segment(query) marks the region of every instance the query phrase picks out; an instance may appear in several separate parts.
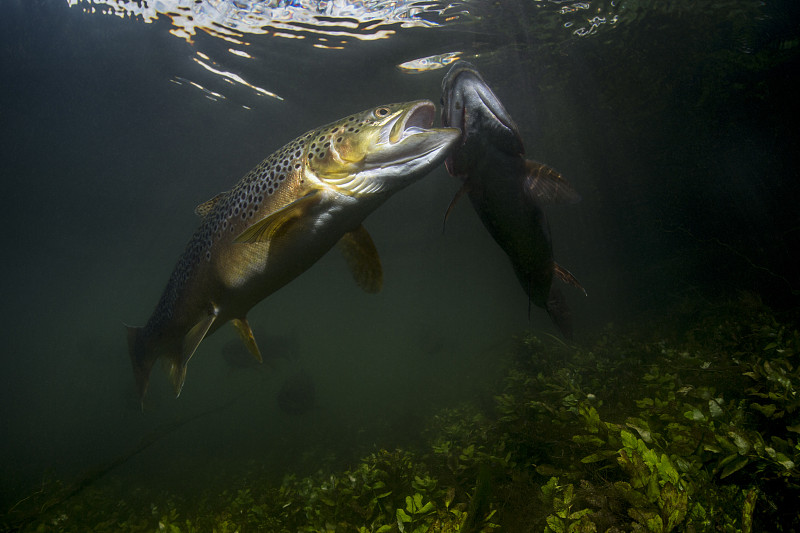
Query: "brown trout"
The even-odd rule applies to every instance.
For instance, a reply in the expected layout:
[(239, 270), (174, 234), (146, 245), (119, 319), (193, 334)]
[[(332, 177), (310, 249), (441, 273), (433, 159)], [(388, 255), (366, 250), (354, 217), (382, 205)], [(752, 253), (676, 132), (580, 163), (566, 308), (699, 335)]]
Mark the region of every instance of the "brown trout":
[(485, 227), (509, 258), (519, 281), (532, 303), (545, 309), (565, 338), (572, 338), (571, 314), (561, 291), (552, 282), (554, 276), (583, 290), (573, 275), (554, 262), (549, 228), (542, 207), (547, 204), (577, 202), (580, 196), (555, 170), (525, 158), (523, 143), (516, 124), (482, 77), (469, 62), (459, 61), (452, 66), (442, 83), (442, 126), (461, 128), (461, 137), (445, 161), (449, 174), (462, 180), (463, 184), (448, 208), (448, 214), (462, 194), (466, 193)]
[(454, 128), (432, 128), (436, 107), (428, 100), (378, 106), (303, 134), (261, 162), (229, 191), (219, 194), (195, 209), (202, 221), (183, 252), (154, 311), (144, 328), (128, 327), (129, 350), (140, 398), (144, 399), (152, 367), (158, 358), (164, 358), (176, 396), (182, 391), (188, 362), (202, 340), (230, 320), (252, 355), (260, 361), (262, 357), (245, 315), (253, 306), (304, 272), (337, 243), (357, 283), (368, 292), (378, 292), (382, 285), (382, 270), (375, 246), (361, 222), (393, 194), (426, 174), (442, 161), (460, 133)]

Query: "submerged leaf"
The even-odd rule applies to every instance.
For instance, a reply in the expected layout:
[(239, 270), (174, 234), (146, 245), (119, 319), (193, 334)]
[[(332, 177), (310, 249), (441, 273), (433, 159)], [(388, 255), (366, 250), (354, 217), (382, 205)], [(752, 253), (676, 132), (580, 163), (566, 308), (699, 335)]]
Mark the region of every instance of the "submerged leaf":
[(696, 421), (703, 421), (707, 418), (705, 416), (699, 409), (695, 408), (695, 409), (685, 412), (684, 415), (688, 419)]
[(762, 405), (754, 402), (750, 404), (750, 407), (756, 410), (768, 418), (771, 418), (774, 414), (777, 408), (774, 404)]
[(563, 519), (559, 518), (559, 516), (551, 515), (546, 518), (547, 525), (553, 533), (566, 533), (566, 530)]
[(749, 459), (750, 458), (736, 455), (728, 457), (721, 462), (720, 467), (724, 462), (725, 466), (720, 474), (720, 478), (723, 479), (731, 475), (741, 469), (749, 463)]

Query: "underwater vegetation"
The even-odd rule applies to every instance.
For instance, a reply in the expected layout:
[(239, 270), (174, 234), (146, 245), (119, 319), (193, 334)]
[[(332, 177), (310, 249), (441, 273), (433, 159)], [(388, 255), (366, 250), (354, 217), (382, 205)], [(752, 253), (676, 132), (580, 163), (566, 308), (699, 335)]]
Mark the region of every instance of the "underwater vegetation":
[[(287, 475), (281, 481), (259, 473), (257, 466), (236, 485), (215, 491), (211, 488), (195, 499), (153, 490), (90, 486), (58, 505), (46, 506), (48, 494), (38, 494), (19, 504), (19, 509), (32, 505), (48, 510), (22, 526), (23, 531), (312, 532), (547, 532), (786, 532), (800, 529), (796, 505), (800, 495), (800, 332), (750, 297), (730, 304), (684, 310), (671, 331), (660, 325), (623, 332), (609, 326), (591, 343), (579, 348), (552, 338), (527, 334), (519, 338), (514, 349), (497, 360), (508, 368), (488, 402), (468, 403), (434, 413), (413, 449), (376, 449), (345, 469), (322, 469), (310, 476)], [(16, 510), (8, 513), (2, 523), (13, 524)]]

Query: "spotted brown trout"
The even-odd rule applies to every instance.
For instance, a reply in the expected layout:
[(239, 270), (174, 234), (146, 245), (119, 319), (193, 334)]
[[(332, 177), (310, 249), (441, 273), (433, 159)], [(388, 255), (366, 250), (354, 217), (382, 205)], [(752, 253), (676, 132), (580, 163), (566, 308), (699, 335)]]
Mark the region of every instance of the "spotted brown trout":
[(485, 227), (509, 258), (519, 281), (532, 303), (545, 309), (565, 338), (572, 338), (571, 313), (559, 288), (551, 282), (554, 276), (583, 290), (574, 276), (554, 261), (550, 234), (543, 208), (546, 204), (578, 202), (579, 196), (559, 173), (548, 167), (525, 158), (523, 143), (515, 122), (475, 68), (467, 61), (459, 61), (452, 66), (442, 83), (442, 125), (461, 128), (461, 137), (445, 162), (450, 174), (462, 180), (462, 186), (448, 208), (448, 215), (460, 196), (466, 193)]
[(382, 285), (382, 270), (375, 246), (361, 222), (393, 194), (423, 176), (440, 163), (460, 134), (456, 128), (431, 128), (436, 110), (431, 101), (421, 101), (386, 105), (355, 114), (302, 135), (261, 162), (229, 191), (219, 194), (195, 209), (202, 221), (183, 252), (150, 319), (143, 328), (128, 327), (129, 350), (140, 399), (144, 399), (152, 367), (157, 359), (163, 357), (176, 395), (180, 395), (185, 380), (187, 364), (203, 339), (230, 320), (251, 354), (260, 362), (262, 358), (246, 316), (253, 306), (304, 272), (337, 243), (358, 285), (368, 292), (378, 292)]

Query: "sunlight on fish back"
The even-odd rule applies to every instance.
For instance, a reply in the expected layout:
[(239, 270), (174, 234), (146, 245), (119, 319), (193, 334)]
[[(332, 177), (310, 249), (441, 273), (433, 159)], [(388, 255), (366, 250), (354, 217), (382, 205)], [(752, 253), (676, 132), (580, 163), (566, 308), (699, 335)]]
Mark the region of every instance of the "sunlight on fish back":
[(378, 292), (382, 285), (382, 268), (372, 239), (360, 223), (392, 195), (439, 165), (461, 132), (452, 128), (432, 128), (436, 107), (428, 100), (405, 103), (385, 105), (358, 113), (311, 131), (289, 143), (256, 166), (231, 189), (198, 206), (196, 212), (202, 220), (175, 267), (152, 316), (143, 328), (128, 327), (129, 350), (140, 399), (146, 394), (151, 369), (158, 358), (164, 359), (176, 394), (181, 394), (188, 362), (203, 339), (231, 320), (248, 350), (259, 362), (263, 359), (245, 315), (253, 306), (299, 276), (337, 243), (358, 285), (367, 292)]

